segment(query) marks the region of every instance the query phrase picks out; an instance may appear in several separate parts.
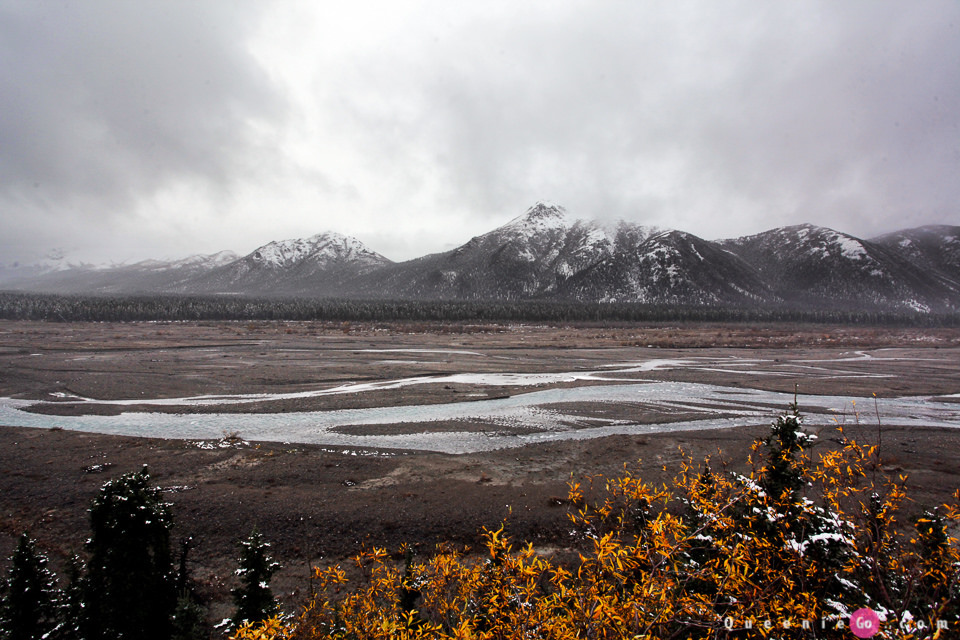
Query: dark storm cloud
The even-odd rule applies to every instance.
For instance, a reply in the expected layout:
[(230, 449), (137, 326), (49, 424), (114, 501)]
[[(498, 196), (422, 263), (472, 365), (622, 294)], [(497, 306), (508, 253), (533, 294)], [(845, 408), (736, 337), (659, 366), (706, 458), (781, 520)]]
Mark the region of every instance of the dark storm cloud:
[(185, 181), (201, 189), (218, 188), (237, 178), (247, 154), (259, 143), (251, 134), (251, 122), (276, 116), (282, 105), (272, 93), (269, 80), (243, 49), (244, 35), (255, 26), (250, 8), (238, 3), (161, 2), (6, 2), (0, 8), (0, 193), (7, 217), (41, 211), (56, 218), (78, 212), (87, 220), (126, 214), (137, 199)]

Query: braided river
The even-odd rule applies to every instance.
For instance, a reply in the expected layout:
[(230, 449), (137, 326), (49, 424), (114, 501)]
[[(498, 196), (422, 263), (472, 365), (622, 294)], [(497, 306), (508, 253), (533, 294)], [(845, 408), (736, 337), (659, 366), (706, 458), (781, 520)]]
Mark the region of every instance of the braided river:
[[(365, 452), (379, 450), (421, 450), (458, 454), (522, 446), (541, 442), (595, 438), (612, 435), (712, 429), (771, 423), (794, 399), (793, 394), (741, 387), (666, 380), (637, 379), (641, 376), (694, 368), (716, 371), (723, 366), (735, 379), (736, 373), (787, 375), (769, 361), (689, 358), (616, 363), (592, 370), (544, 373), (464, 373), (377, 380), (287, 393), (100, 400), (66, 393), (53, 394), (47, 399), (0, 398), (0, 425), (65, 429), (103, 434), (180, 439), (208, 442), (236, 433), (245, 440), (327, 445)], [(960, 395), (956, 394), (877, 398), (840, 395), (804, 395), (798, 398), (807, 426), (818, 427), (869, 421), (906, 426), (960, 428)], [(238, 405), (346, 394), (360, 394), (423, 385), (519, 387), (516, 394), (454, 402), (315, 411), (237, 412)], [(42, 408), (52, 404), (77, 406), (81, 415), (48, 415)], [(82, 414), (85, 405), (111, 406), (113, 415)], [(861, 352), (845, 355), (851, 362), (873, 357)], [(842, 359), (830, 361), (832, 377), (844, 376), (837, 368)], [(857, 370), (850, 375), (885, 377)]]

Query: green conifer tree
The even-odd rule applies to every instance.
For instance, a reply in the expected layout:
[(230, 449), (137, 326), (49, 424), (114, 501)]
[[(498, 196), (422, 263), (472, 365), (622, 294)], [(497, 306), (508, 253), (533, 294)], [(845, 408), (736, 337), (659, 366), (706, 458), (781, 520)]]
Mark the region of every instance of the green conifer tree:
[(209, 631), (206, 626), (205, 610), (187, 590), (179, 595), (172, 619), (171, 640), (205, 640), (209, 635)]
[(52, 630), (56, 623), (56, 605), (58, 597), (54, 576), (47, 567), (48, 559), (36, 549), (36, 544), (25, 532), (21, 537), (12, 557), (11, 567), (7, 577), (0, 586), (1, 597), (0, 602), (0, 637), (4, 640), (39, 640)]
[(268, 555), (269, 543), (265, 543), (259, 531), (255, 527), (250, 536), (240, 543), (241, 553), (236, 573), (241, 579), (241, 586), (232, 591), (234, 602), (237, 608), (231, 624), (235, 629), (244, 623), (261, 621), (278, 613), (279, 607), (269, 586), (273, 573), (281, 566)]
[(798, 457), (804, 447), (810, 444), (811, 437), (802, 430), (802, 417), (799, 412), (798, 404), (795, 400), (788, 412), (780, 415), (772, 427), (770, 436), (766, 439), (767, 455), (767, 462), (762, 479), (763, 488), (773, 497), (795, 501), (799, 491), (803, 484), (803, 469), (798, 463)]
[(206, 612), (196, 592), (188, 571), (188, 557), (193, 541), (192, 536), (181, 540), (181, 548), (176, 581), (176, 586), (178, 597), (172, 620), (172, 631), (171, 640), (206, 640), (209, 636), (209, 630), (206, 623)]
[(57, 625), (49, 635), (47, 640), (81, 640), (86, 637), (84, 626), (84, 615), (85, 605), (83, 601), (85, 594), (85, 582), (83, 574), (83, 563), (79, 556), (73, 555), (68, 560), (65, 566), (65, 573), (67, 582), (60, 594), (57, 604)]
[(148, 470), (145, 466), (141, 471), (124, 475), (103, 485), (90, 510), (92, 534), (87, 546), (90, 553), (84, 592), (84, 615), (88, 640), (168, 640), (171, 632), (171, 619), (177, 600), (170, 548), (169, 532), (172, 522), (169, 504), (163, 502), (160, 489), (151, 487)]

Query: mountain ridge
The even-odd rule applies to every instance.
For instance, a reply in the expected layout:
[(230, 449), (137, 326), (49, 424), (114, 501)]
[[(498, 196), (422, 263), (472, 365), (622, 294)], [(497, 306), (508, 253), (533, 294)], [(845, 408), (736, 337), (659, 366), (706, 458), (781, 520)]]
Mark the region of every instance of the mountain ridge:
[(314, 295), (329, 295), (336, 292), (343, 283), (356, 276), (389, 264), (390, 260), (368, 248), (356, 238), (328, 231), (303, 239), (293, 239), (270, 242), (230, 263), (211, 270), (190, 282), (185, 293), (226, 294), (241, 294), (262, 288), (275, 293), (295, 294), (310, 286)]
[(354, 238), (330, 230), (310, 237), (268, 242), (242, 257), (226, 252), (171, 261), (148, 261), (105, 268), (65, 268), (25, 278), (0, 280), (0, 288), (59, 293), (141, 293), (214, 294), (431, 300), (565, 300), (583, 302), (628, 302), (671, 305), (750, 306), (790, 305), (823, 308), (896, 309), (956, 312), (960, 307), (960, 227), (937, 225), (902, 230), (867, 239), (811, 224), (791, 225), (733, 239), (707, 240), (683, 231), (646, 226), (622, 220), (612, 223), (574, 217), (562, 207), (539, 201), (523, 214), (486, 233), (474, 237), (456, 248), (400, 262), (391, 261)]

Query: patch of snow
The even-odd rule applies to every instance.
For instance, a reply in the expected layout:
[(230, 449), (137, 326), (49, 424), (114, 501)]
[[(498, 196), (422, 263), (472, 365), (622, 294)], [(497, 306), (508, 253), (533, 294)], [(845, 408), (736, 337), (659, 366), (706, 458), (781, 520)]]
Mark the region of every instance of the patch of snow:
[(692, 241), (689, 245), (691, 250), (698, 260), (702, 262), (705, 260), (704, 258), (699, 252), (696, 248)]
[(318, 263), (323, 264), (340, 261), (355, 261), (370, 263), (382, 261), (383, 257), (371, 251), (357, 239), (333, 232), (326, 232), (304, 239), (292, 239), (272, 242), (257, 249), (249, 257), (255, 262), (278, 268), (288, 268), (309, 259)]
[(172, 268), (179, 269), (195, 267), (203, 267), (212, 268), (228, 264), (237, 260), (239, 256), (232, 251), (226, 250), (208, 255), (194, 255), (168, 263), (163, 263)]
[(841, 253), (844, 257), (853, 260), (860, 260), (867, 256), (867, 253), (861, 242), (851, 237), (838, 235), (833, 239), (840, 247)]
[(458, 272), (450, 270), (446, 270), (441, 272), (441, 277), (447, 285), (452, 285), (456, 280), (458, 276)]
[(512, 220), (502, 227), (501, 230), (519, 232), (525, 235), (534, 235), (553, 230), (568, 229), (572, 222), (566, 210), (561, 207), (543, 202), (539, 202), (522, 215)]

